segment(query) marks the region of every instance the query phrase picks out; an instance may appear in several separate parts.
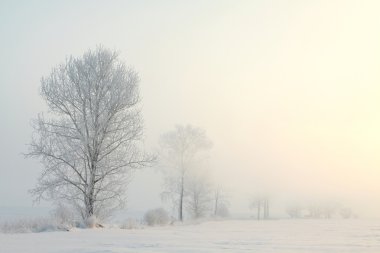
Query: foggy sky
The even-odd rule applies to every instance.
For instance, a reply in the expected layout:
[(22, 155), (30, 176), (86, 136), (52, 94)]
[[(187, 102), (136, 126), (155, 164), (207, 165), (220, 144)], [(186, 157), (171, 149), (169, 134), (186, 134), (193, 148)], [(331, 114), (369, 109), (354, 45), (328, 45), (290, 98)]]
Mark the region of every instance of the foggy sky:
[[(1, 1), (0, 6), (0, 114), (0, 206), (30, 206), (33, 198), (26, 192), (35, 185), (41, 166), (36, 160), (24, 159), (21, 153), (26, 152), (32, 131), (29, 121), (46, 108), (39, 95), (40, 78), (49, 74), (51, 69), (70, 55), (79, 56), (88, 49), (101, 44), (108, 48), (120, 50), (122, 59), (139, 73), (145, 131), (145, 142), (147, 149), (156, 150), (159, 136), (164, 132), (173, 129), (176, 124), (190, 124), (204, 128), (214, 144), (208, 164), (215, 182), (228, 189), (233, 199), (231, 208), (233, 212), (247, 212), (249, 197), (259, 192), (269, 194), (274, 202), (315, 201), (339, 201), (365, 216), (376, 216), (380, 211), (380, 19), (380, 3), (376, 1), (63, 1)], [(135, 179), (130, 186), (128, 208), (142, 210), (160, 205), (161, 178), (156, 168), (151, 168), (135, 175)]]

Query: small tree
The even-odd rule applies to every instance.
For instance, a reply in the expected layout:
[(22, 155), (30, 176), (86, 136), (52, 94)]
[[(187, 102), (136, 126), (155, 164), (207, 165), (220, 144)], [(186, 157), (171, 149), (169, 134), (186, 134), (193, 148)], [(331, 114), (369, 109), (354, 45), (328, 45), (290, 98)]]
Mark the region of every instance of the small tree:
[(165, 199), (169, 198), (177, 208), (178, 212), (178, 218), (181, 222), (183, 218), (185, 197), (186, 195), (185, 185), (188, 178), (189, 171), (196, 166), (199, 161), (199, 156), (202, 151), (210, 149), (212, 145), (210, 141), (206, 136), (205, 131), (201, 129), (188, 125), (186, 126), (177, 126), (174, 131), (168, 132), (161, 136), (160, 144), (161, 148), (161, 157), (165, 163), (166, 171), (165, 169), (166, 177), (165, 190), (163, 193), (163, 198)]
[(289, 206), (286, 210), (286, 212), (289, 216), (290, 218), (295, 219), (301, 218), (302, 213), (302, 209), (301, 207), (297, 205), (292, 205), (294, 206)]
[(99, 218), (103, 218), (124, 202), (124, 192), (132, 169), (139, 168), (149, 164), (154, 160), (141, 152), (138, 145), (143, 130), (139, 107), (139, 98), (138, 83), (139, 79), (137, 73), (123, 64), (120, 60), (117, 53), (100, 47), (93, 51), (89, 51), (79, 58), (70, 57), (66, 62), (53, 69), (50, 75), (41, 81), (41, 95), (48, 107), (48, 117), (42, 114), (34, 121), (35, 133), (31, 142), (29, 156), (40, 158), (44, 168), (36, 188), (31, 191), (39, 199), (45, 199), (68, 203), (78, 211), (84, 220), (95, 215)]
[(222, 188), (222, 187), (219, 186), (215, 188), (214, 192), (214, 196), (213, 200), (214, 204), (214, 213), (213, 211), (214, 216), (217, 216), (224, 217), (228, 216), (229, 210), (228, 212), (228, 207), (229, 203), (227, 194), (225, 192)]
[(340, 212), (341, 217), (344, 219), (349, 219), (353, 217), (353, 213), (351, 209), (349, 208), (341, 208), (339, 214)]
[(211, 194), (212, 192), (211, 186), (206, 177), (198, 175), (192, 175), (189, 179), (186, 185), (186, 191), (188, 194), (188, 198), (186, 202), (188, 210), (192, 217), (196, 219), (204, 217), (209, 210), (211, 210), (212, 200)]
[(257, 209), (256, 213), (257, 215), (257, 220), (264, 219), (269, 219), (269, 201), (268, 197), (260, 196), (258, 196), (251, 199), (250, 208), (253, 209)]

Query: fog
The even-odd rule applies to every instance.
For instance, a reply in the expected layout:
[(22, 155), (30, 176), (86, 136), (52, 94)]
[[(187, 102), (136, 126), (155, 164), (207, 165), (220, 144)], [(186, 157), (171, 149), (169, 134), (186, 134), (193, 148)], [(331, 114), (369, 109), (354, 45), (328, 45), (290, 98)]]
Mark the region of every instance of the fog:
[[(379, 2), (373, 1), (141, 1), (81, 1), (54, 2), (50, 1), (3, 1), (0, 5), (0, 110), (1, 114), (0, 135), (0, 207), (32, 206), (32, 197), (27, 191), (34, 187), (42, 166), (35, 160), (23, 158), (33, 131), (29, 121), (46, 108), (39, 94), (40, 78), (50, 73), (51, 69), (70, 55), (79, 56), (88, 49), (100, 45), (120, 51), (121, 58), (139, 73), (144, 123), (144, 142), (148, 150), (157, 151), (160, 134), (175, 128), (176, 124), (189, 124), (203, 128), (213, 143), (206, 166), (216, 184), (222, 185), (229, 193), (232, 213), (250, 213), (249, 200), (257, 194), (269, 194), (276, 216), (286, 216), (283, 210), (291, 203), (336, 202), (351, 208), (361, 217), (377, 217), (380, 212), (380, 130), (380, 33)], [(162, 177), (157, 166), (136, 173), (128, 192), (128, 210), (144, 210), (161, 206)]]

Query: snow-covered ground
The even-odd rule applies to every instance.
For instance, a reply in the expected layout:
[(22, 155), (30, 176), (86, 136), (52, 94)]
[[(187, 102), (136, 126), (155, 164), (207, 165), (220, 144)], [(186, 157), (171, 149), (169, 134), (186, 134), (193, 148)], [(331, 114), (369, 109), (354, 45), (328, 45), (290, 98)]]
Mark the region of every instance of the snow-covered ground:
[(240, 220), (230, 220), (228, 221), (212, 221), (194, 225), (181, 225), (130, 230), (114, 229), (80, 229), (69, 232), (55, 232), (16, 234), (0, 234), (0, 253), (9, 253), (33, 252), (40, 253), (64, 253), (68, 252), (83, 253), (164, 252), (245, 252), (271, 252), (292, 253), (303, 252), (308, 253), (319, 252), (338, 253), (351, 252), (368, 253), (380, 253), (380, 220), (284, 220), (262, 221)]

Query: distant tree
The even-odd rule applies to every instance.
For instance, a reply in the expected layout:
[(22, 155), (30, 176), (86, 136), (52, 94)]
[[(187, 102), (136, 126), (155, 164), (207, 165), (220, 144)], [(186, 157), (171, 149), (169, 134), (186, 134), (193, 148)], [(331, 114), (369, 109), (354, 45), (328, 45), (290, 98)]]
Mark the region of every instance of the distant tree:
[(326, 205), (323, 209), (323, 215), (325, 219), (331, 219), (337, 211), (337, 207), (335, 206), (330, 205)]
[(349, 219), (353, 217), (353, 213), (351, 209), (349, 208), (341, 208), (340, 212), (339, 212), (342, 218), (347, 219)]
[(184, 206), (186, 191), (185, 186), (190, 176), (189, 174), (192, 168), (194, 168), (199, 162), (201, 152), (210, 149), (212, 145), (210, 140), (206, 136), (205, 131), (199, 128), (188, 125), (186, 126), (178, 126), (173, 130), (162, 135), (160, 141), (161, 153), (161, 157), (165, 164), (166, 181), (165, 190), (162, 195), (164, 199), (169, 198), (177, 208), (178, 212), (178, 218), (181, 222), (183, 220)]
[(319, 219), (323, 218), (328, 219), (332, 218), (335, 213), (336, 213), (339, 206), (337, 203), (331, 202), (327, 202), (325, 203), (314, 203), (308, 206), (307, 211), (308, 209), (309, 213), (306, 217), (308, 218)]
[(301, 216), (302, 208), (300, 206), (296, 205), (292, 206), (289, 206), (286, 210), (286, 211), (290, 218), (295, 219), (301, 218)]
[(264, 219), (269, 219), (269, 200), (268, 198), (264, 198), (263, 200), (264, 212)]
[(192, 216), (194, 218), (200, 218), (205, 216), (207, 212), (211, 210), (212, 200), (211, 193), (212, 195), (212, 190), (211, 186), (206, 177), (197, 175), (192, 175), (189, 179), (186, 185), (186, 190), (188, 197), (186, 202), (188, 211)]
[(257, 219), (257, 220), (264, 219), (269, 219), (269, 201), (268, 197), (261, 196), (257, 196), (257, 197), (252, 198), (250, 205), (251, 210), (252, 209), (256, 209)]
[(153, 158), (145, 155), (139, 148), (139, 144), (143, 131), (139, 106), (138, 76), (135, 71), (127, 67), (120, 60), (117, 53), (98, 46), (95, 51), (88, 51), (81, 57), (77, 58), (71, 57), (64, 63), (54, 68), (49, 76), (41, 79), (41, 95), (48, 107), (48, 118), (41, 113), (33, 124), (35, 131), (29, 150), (28, 156), (40, 158), (44, 168), (36, 188), (31, 191), (37, 198), (65, 202), (76, 208), (84, 220), (92, 216), (105, 217), (113, 210), (123, 204), (125, 188), (129, 180), (130, 172), (134, 169), (151, 164)]
[(214, 203), (214, 210), (213, 212), (214, 216), (226, 217), (229, 213), (228, 211), (228, 207), (229, 203), (227, 194), (225, 192), (222, 187), (219, 186), (214, 189), (214, 195), (213, 199)]
[(320, 205), (315, 204), (312, 204), (308, 205), (306, 209), (308, 212), (308, 214), (304, 217), (309, 218), (314, 218), (312, 219), (320, 218), (322, 217), (322, 213)]
[(260, 220), (261, 218), (261, 199), (259, 198), (256, 198), (252, 199), (250, 204), (250, 208), (254, 210), (255, 208), (256, 210), (257, 220)]

